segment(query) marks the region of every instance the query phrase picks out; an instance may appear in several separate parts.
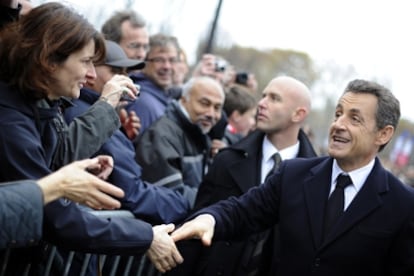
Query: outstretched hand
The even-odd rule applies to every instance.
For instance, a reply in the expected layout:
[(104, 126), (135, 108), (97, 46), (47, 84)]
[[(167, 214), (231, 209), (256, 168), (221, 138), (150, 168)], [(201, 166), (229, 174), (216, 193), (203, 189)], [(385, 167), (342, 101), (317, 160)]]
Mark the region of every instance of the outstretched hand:
[(88, 172), (87, 169), (97, 171), (100, 177), (106, 178), (112, 170), (112, 166), (113, 162), (111, 157), (106, 156), (99, 156), (92, 159), (87, 159), (73, 162), (63, 167), (57, 171), (37, 181), (43, 192), (45, 204), (60, 197), (64, 197), (76, 202), (84, 204), (95, 209), (110, 209), (119, 208), (121, 205), (119, 201), (110, 196), (120, 198), (124, 197), (124, 192), (119, 188), (111, 184), (106, 182), (94, 175)]
[(171, 234), (172, 239), (176, 242), (181, 240), (194, 238), (201, 239), (202, 243), (206, 246), (210, 246), (214, 233), (215, 220), (213, 216), (208, 214), (203, 214), (198, 216), (194, 219), (185, 223), (179, 228)]

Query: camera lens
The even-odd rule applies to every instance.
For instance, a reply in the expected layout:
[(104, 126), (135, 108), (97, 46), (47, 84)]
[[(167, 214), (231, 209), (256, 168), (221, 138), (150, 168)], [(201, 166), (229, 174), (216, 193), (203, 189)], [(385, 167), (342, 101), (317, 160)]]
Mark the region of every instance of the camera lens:
[(236, 74), (235, 82), (242, 85), (246, 85), (248, 80), (248, 73), (246, 72), (240, 72)]

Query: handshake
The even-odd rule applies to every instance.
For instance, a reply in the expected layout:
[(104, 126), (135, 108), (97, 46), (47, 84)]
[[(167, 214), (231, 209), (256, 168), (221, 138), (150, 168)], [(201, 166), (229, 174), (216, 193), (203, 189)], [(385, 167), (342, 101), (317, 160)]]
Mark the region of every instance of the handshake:
[(150, 247), (147, 252), (147, 256), (151, 261), (158, 271), (164, 273), (172, 269), (183, 262), (184, 260), (177, 248), (175, 242), (185, 239), (193, 238), (200, 239), (204, 245), (209, 246), (213, 237), (215, 221), (213, 216), (207, 214), (203, 214), (198, 216), (194, 219), (185, 223), (183, 226), (174, 231), (175, 227), (173, 224), (153, 226), (154, 237)]

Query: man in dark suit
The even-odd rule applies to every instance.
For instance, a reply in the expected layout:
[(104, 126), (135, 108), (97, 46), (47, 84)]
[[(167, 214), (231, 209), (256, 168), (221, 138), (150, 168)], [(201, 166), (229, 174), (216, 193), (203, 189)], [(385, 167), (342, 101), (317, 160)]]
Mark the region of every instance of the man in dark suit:
[[(239, 239), (268, 228), (278, 223), (280, 231), (280, 262), (278, 266), (278, 275), (351, 275), (356, 276), (377, 275), (414, 275), (414, 190), (404, 184), (383, 167), (377, 155), (391, 139), (397, 126), (400, 116), (399, 102), (387, 88), (372, 82), (361, 80), (354, 80), (348, 84), (336, 107), (334, 119), (329, 132), (328, 156), (319, 158), (295, 159), (282, 162), (278, 171), (274, 174), (262, 185), (251, 189), (239, 198), (233, 197), (201, 210), (192, 216), (193, 220), (187, 222), (171, 235), (175, 241), (195, 237), (200, 238), (205, 245), (210, 245), (213, 235), (215, 240), (231, 239)], [(348, 176), (348, 186), (342, 189), (342, 197), (339, 216), (330, 227), (326, 227), (329, 215), (334, 208), (331, 201), (340, 202), (338, 195), (337, 179), (341, 174)]]
[[(199, 189), (195, 205), (195, 211), (232, 196), (240, 196), (253, 187), (262, 184), (274, 164), (272, 157), (274, 153), (279, 153), (281, 160), (285, 160), (300, 157), (315, 157), (316, 154), (308, 138), (301, 128), (310, 111), (311, 105), (311, 97), (309, 89), (302, 82), (290, 77), (283, 76), (272, 79), (262, 92), (262, 99), (258, 102), (256, 131), (252, 133), (238, 143), (221, 151), (215, 158)], [(186, 259), (185, 263), (175, 268), (169, 275), (239, 275), (274, 275), (274, 262), (269, 261), (277, 258), (278, 229), (275, 227), (258, 234), (254, 234), (247, 238), (237, 242), (231, 240), (216, 242), (210, 247), (203, 248), (200, 243), (192, 241), (184, 242), (178, 244), (180, 250)]]

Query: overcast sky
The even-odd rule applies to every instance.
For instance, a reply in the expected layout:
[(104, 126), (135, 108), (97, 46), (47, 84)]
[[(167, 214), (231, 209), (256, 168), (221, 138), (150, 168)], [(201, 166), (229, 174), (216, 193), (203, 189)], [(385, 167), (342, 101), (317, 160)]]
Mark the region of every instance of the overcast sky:
[[(414, 92), (412, 86), (414, 58), (414, 43), (413, 39), (414, 19), (411, 1), (399, 0), (350, 0), (344, 1), (322, 0), (257, 0), (253, 1), (237, 0), (224, 0), (219, 21), (220, 28), (228, 32), (234, 42), (243, 46), (251, 46), (264, 49), (271, 48), (291, 49), (306, 52), (316, 61), (332, 60), (341, 65), (353, 65), (361, 78), (383, 80), (400, 100), (403, 117), (414, 121), (414, 110), (411, 99)], [(180, 43), (190, 56), (190, 60), (194, 59), (195, 46), (200, 36), (204, 36), (207, 30), (206, 26), (212, 20), (218, 1), (208, 0), (136, 0), (134, 8), (146, 18), (148, 22), (155, 26), (167, 17), (171, 23), (172, 34), (178, 37)], [(120, 9), (126, 1), (86, 0), (69, 0), (85, 15), (95, 20), (100, 7), (106, 7), (101, 22), (115, 10)], [(344, 88), (341, 83), (336, 89), (341, 92)]]

